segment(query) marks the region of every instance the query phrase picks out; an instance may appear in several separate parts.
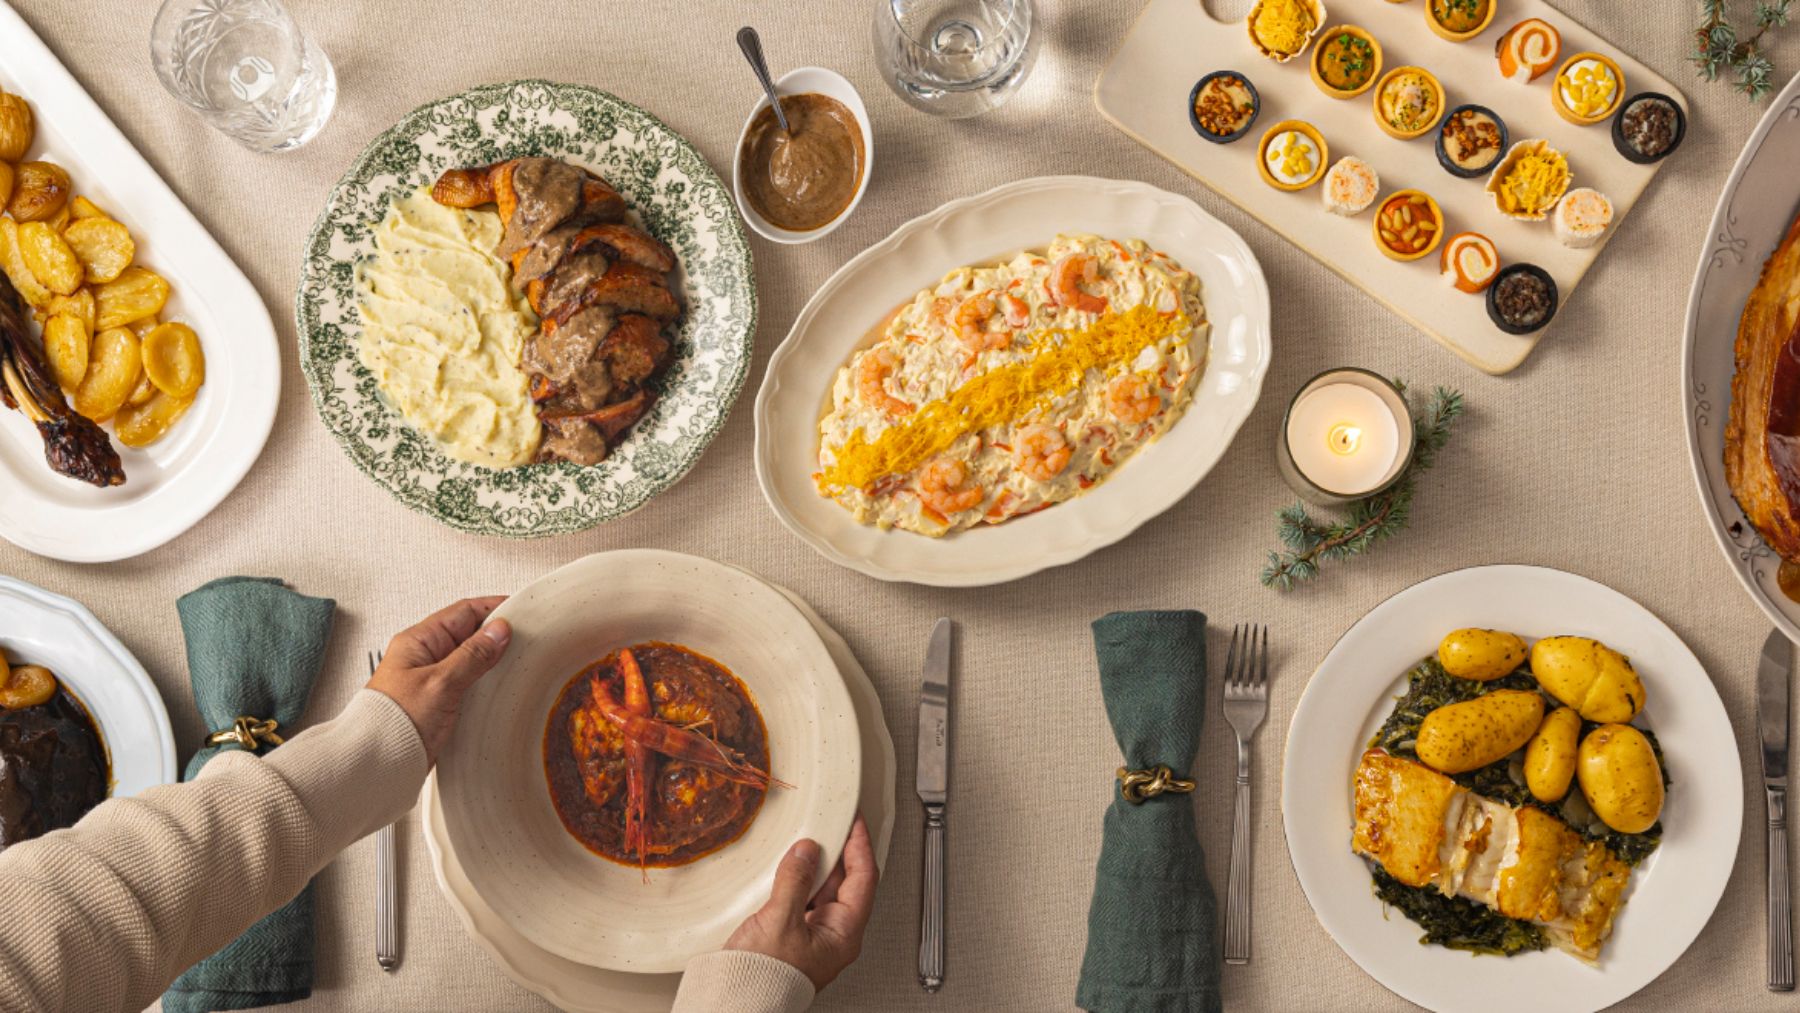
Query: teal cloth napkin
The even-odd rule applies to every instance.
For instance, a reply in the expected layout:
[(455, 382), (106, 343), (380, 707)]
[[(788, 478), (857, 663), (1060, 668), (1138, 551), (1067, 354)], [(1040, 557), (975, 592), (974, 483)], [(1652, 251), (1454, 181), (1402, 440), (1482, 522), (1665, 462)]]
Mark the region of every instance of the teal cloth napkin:
[[(229, 729), (239, 715), (275, 719), (284, 737), (294, 734), (325, 656), (336, 602), (297, 594), (274, 579), (231, 577), (211, 582), (177, 600), (177, 608), (186, 642), (190, 677), (197, 708), (208, 730)], [(193, 966), (172, 984), (161, 1000), (164, 1013), (203, 1013), (250, 1008), (297, 1001), (311, 995), (314, 966), (314, 917), (310, 883), (293, 901), (262, 919), (223, 949)], [(239, 748), (232, 744), (202, 747), (188, 762), (183, 780), (192, 780), (219, 750)]]
[[(1191, 794), (1165, 794), (1134, 805), (1119, 795), (1115, 784), (1115, 799), (1106, 814), (1076, 1002), (1093, 1013), (1198, 1013), (1221, 1010), (1221, 963), (1216, 902), (1195, 830)], [(1169, 766), (1177, 776), (1191, 779), (1205, 703), (1205, 615), (1194, 610), (1111, 613), (1092, 624), (1105, 707), (1127, 769)]]

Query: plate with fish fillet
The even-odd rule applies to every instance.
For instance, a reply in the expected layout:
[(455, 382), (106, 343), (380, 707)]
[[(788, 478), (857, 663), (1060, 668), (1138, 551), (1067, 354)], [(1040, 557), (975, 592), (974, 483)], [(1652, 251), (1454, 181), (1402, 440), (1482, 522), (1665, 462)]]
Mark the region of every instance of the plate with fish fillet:
[(1595, 1010), (1617, 1003), (1647, 985), (1680, 957), (1711, 917), (1734, 865), (1742, 815), (1742, 780), (1736, 743), (1721, 700), (1697, 659), (1665, 624), (1626, 596), (1586, 578), (1544, 567), (1497, 565), (1453, 571), (1416, 584), (1379, 605), (1345, 633), (1310, 679), (1288, 728), (1282, 806), (1290, 859), (1321, 925), (1363, 969), (1398, 996), (1433, 1010)]
[(532, 538), (581, 530), (632, 511), (685, 475), (723, 425), (748, 370), (757, 308), (751, 256), (728, 191), (697, 151), (650, 113), (597, 89), (540, 80), (477, 87), (419, 108), (372, 142), (333, 190), (309, 240), (296, 306), (302, 360), (320, 417), (358, 467), (405, 504), (462, 531)]
[(1257, 399), (1270, 350), (1268, 291), (1255, 257), (1236, 234), (1188, 200), (1137, 182), (1046, 176), (952, 203), (909, 224), (849, 262), (814, 295), (773, 359), (757, 400), (757, 470), (765, 496), (784, 524), (831, 560), (883, 579), (951, 586), (991, 584), (1068, 563), (1123, 537), (1188, 494), (1221, 456)]

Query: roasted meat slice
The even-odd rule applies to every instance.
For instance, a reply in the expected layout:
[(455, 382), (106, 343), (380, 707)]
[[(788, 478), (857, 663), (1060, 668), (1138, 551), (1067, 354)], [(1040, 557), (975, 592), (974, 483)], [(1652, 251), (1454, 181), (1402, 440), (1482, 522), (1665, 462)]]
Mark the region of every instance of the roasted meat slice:
[(101, 487), (117, 486), (126, 482), (121, 459), (106, 433), (94, 423), (71, 409), (44, 359), (41, 341), (29, 331), (23, 302), (9, 280), (0, 275), (0, 390), (0, 402), (23, 413), (38, 429), (50, 468), (58, 474)]
[(649, 317), (633, 313), (627, 313), (618, 317), (617, 321), (598, 347), (598, 355), (606, 364), (615, 382), (626, 385), (641, 384), (659, 373), (667, 363), (671, 347), (669, 341), (662, 335), (660, 323)]
[(601, 244), (613, 254), (612, 259), (628, 261), (662, 274), (672, 271), (676, 265), (674, 254), (664, 243), (640, 229), (625, 223), (603, 223), (582, 228), (574, 240), (572, 251), (586, 250)]
[(591, 305), (609, 306), (624, 313), (643, 314), (665, 323), (675, 320), (680, 314), (679, 304), (668, 288), (666, 278), (661, 274), (637, 264), (621, 261), (610, 265), (604, 274), (581, 291), (579, 295), (560, 304), (549, 318), (557, 324), (566, 323), (574, 314)]
[(1764, 265), (1759, 282), (1748, 297), (1741, 316), (1734, 352), (1735, 363), (1724, 454), (1727, 478), (1739, 506), (1770, 548), (1785, 560), (1800, 562), (1800, 220), (1797, 216), (1779, 247)]
[(541, 417), (546, 424), (553, 422), (562, 423), (578, 420), (584, 421), (599, 430), (609, 442), (616, 440), (623, 432), (642, 418), (654, 403), (655, 397), (647, 389), (639, 388), (629, 398), (594, 410), (562, 413), (545, 412)]

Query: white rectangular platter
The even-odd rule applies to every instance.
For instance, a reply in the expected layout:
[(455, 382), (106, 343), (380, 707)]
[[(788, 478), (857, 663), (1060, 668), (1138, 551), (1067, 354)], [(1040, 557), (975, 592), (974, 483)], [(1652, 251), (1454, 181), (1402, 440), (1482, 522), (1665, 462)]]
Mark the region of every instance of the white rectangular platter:
[[(1575, 186), (1596, 188), (1615, 204), (1615, 223), (1606, 241), (1588, 249), (1567, 249), (1554, 238), (1549, 222), (1519, 222), (1502, 217), (1485, 191), (1485, 179), (1459, 179), (1442, 169), (1435, 156), (1435, 130), (1407, 142), (1383, 134), (1373, 116), (1374, 89), (1350, 100), (1328, 97), (1309, 78), (1310, 50), (1281, 65), (1254, 50), (1243, 22), (1215, 20), (1200, 0), (1151, 0), (1095, 86), (1099, 111), (1117, 127), (1233, 202), (1474, 366), (1498, 375), (1518, 367), (1555, 324), (1524, 337), (1503, 333), (1488, 318), (1483, 297), (1457, 292), (1439, 279), (1437, 254), (1406, 264), (1383, 257), (1371, 238), (1371, 210), (1349, 219), (1324, 211), (1317, 186), (1290, 194), (1263, 183), (1257, 168), (1258, 139), (1266, 128), (1287, 118), (1309, 121), (1325, 136), (1331, 160), (1355, 154), (1378, 170), (1384, 194), (1403, 188), (1420, 188), (1437, 199), (1446, 216), (1446, 234), (1475, 230), (1494, 240), (1503, 263), (1534, 262), (1555, 277), (1563, 307), (1662, 164), (1636, 165), (1616, 152), (1609, 121), (1583, 127), (1562, 119), (1551, 106), (1554, 69), (1529, 85), (1502, 79), (1494, 55), (1496, 40), (1520, 20), (1540, 17), (1561, 31), (1563, 57), (1585, 50), (1614, 58), (1623, 72), (1625, 95), (1655, 90), (1686, 106), (1685, 98), (1670, 82), (1541, 0), (1502, 0), (1487, 31), (1461, 44), (1440, 39), (1428, 29), (1424, 2), (1326, 1), (1324, 27), (1355, 23), (1374, 35), (1384, 50), (1383, 68), (1418, 65), (1436, 74), (1445, 88), (1447, 109), (1470, 101), (1492, 108), (1506, 124), (1512, 141), (1542, 137), (1567, 155)], [(1261, 93), (1261, 112), (1248, 134), (1232, 144), (1216, 144), (1197, 136), (1188, 116), (1188, 93), (1201, 76), (1225, 68), (1245, 75)]]

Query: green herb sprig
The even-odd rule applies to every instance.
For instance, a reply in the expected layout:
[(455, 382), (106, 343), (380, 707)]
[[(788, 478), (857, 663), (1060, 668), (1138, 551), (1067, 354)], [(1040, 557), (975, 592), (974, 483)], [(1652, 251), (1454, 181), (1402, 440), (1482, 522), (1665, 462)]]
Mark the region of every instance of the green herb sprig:
[[(1411, 465), (1395, 485), (1379, 495), (1355, 502), (1345, 520), (1327, 521), (1314, 518), (1303, 503), (1296, 503), (1277, 512), (1278, 533), (1286, 549), (1271, 552), (1260, 577), (1263, 585), (1285, 591), (1317, 576), (1322, 565), (1355, 556), (1408, 527), (1417, 476), (1434, 466), (1436, 455), (1447, 444), (1453, 424), (1465, 411), (1462, 393), (1438, 386), (1422, 409), (1413, 415), (1416, 445)], [(1406, 385), (1397, 382), (1403, 393)]]
[(1746, 37), (1742, 37), (1739, 30), (1730, 20), (1726, 10), (1727, 0), (1700, 0), (1702, 22), (1696, 30), (1696, 46), (1691, 58), (1696, 65), (1698, 75), (1705, 80), (1714, 81), (1728, 71), (1734, 78), (1733, 87), (1754, 102), (1763, 99), (1773, 88), (1775, 67), (1761, 49), (1763, 38), (1770, 30), (1786, 26), (1790, 21), (1792, 0), (1756, 0), (1754, 16), (1754, 30)]

